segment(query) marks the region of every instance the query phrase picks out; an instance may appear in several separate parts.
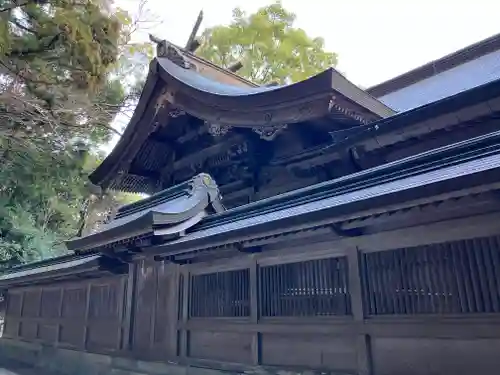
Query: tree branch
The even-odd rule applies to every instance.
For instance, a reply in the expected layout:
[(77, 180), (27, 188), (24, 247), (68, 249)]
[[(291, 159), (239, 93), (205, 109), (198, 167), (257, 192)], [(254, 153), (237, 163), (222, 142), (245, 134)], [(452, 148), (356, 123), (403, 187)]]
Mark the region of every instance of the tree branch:
[(23, 30), (27, 32), (33, 33), (34, 34), (38, 36), (39, 35), (37, 31), (23, 25), (19, 22), (16, 20), (10, 20), (9, 22), (13, 23), (14, 25)]
[(22, 3), (15, 3), (11, 5), (0, 9), (0, 12), (7, 12), (16, 9), (16, 8), (25, 6), (30, 4), (30, 2), (29, 0)]
[(47, 45), (43, 45), (37, 48), (31, 48), (15, 50), (15, 49), (11, 50), (7, 55), (8, 56), (12, 56), (27, 55), (40, 53), (45, 52), (48, 50), (52, 49), (52, 48), (62, 34), (62, 32), (61, 32), (51, 37)]

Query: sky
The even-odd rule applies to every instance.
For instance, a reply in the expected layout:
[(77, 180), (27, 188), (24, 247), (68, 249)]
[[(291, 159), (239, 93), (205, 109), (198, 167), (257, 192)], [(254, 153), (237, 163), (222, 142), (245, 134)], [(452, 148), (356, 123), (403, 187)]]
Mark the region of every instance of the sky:
[[(324, 37), (326, 50), (337, 53), (339, 62), (337, 68), (354, 83), (364, 88), (377, 84), (485, 38), (500, 32), (500, 0), (417, 0), (282, 0), (284, 7), (297, 15), (295, 26), (302, 28), (312, 37)], [(147, 0), (142, 17), (152, 22), (145, 23), (146, 31), (136, 35), (136, 39), (146, 39), (148, 32), (179, 45), (185, 45), (200, 10), (204, 10), (204, 18), (200, 29), (230, 22), (232, 9), (238, 7), (250, 13), (272, 2), (272, 0), (188, 0), (182, 1), (160, 0)], [(136, 14), (140, 1), (128, 0), (116, 0), (115, 4)]]

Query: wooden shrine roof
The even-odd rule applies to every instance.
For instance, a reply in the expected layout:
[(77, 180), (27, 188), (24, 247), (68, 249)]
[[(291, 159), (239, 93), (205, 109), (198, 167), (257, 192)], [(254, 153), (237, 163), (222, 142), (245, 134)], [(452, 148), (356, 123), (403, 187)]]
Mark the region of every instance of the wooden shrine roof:
[[(227, 133), (228, 128), (246, 130), (256, 130), (265, 136), (274, 133), (290, 124), (303, 123), (313, 119), (325, 118), (352, 126), (362, 125), (393, 115), (393, 111), (350, 82), (333, 68), (301, 82), (282, 86), (236, 86), (211, 79), (196, 70), (180, 49), (168, 45), (151, 63), (146, 83), (133, 116), (117, 145), (90, 177), (91, 182), (102, 187), (120, 190), (151, 193), (155, 188), (145, 187), (143, 176), (128, 172), (133, 162), (136, 168), (163, 174), (162, 178), (168, 182), (168, 162), (175, 164), (176, 160), (165, 160), (167, 154), (178, 146), (179, 139), (187, 134), (179, 131), (178, 117), (189, 116)], [(161, 156), (153, 151), (154, 146), (145, 146), (154, 137), (162, 139)]]
[(383, 82), (369, 88), (365, 91), (376, 97), (380, 97), (401, 89), (415, 83), (451, 69), (465, 63), (500, 49), (500, 33), (499, 33), (440, 58), (435, 60)]
[(207, 215), (224, 211), (220, 198), (219, 190), (211, 177), (205, 174), (200, 174), (188, 181), (165, 190), (159, 193), (134, 203), (121, 207), (113, 219), (99, 228), (97, 232), (86, 236), (65, 241), (68, 249), (79, 253), (97, 250), (105, 252), (111, 247), (115, 248), (127, 248), (133, 246), (144, 245), (155, 237), (159, 237), (163, 240), (176, 238), (183, 235), (185, 231), (198, 223)]

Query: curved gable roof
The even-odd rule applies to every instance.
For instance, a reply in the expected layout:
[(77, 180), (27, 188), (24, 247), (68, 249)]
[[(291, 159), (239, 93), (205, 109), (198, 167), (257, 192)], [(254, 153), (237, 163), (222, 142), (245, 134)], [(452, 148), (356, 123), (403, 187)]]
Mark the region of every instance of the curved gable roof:
[(162, 121), (162, 126), (167, 126), (169, 114), (172, 110), (182, 110), (188, 114), (208, 122), (235, 127), (258, 127), (262, 128), (291, 123), (296, 123), (331, 115), (351, 121), (355, 124), (365, 124), (395, 114), (392, 110), (350, 82), (333, 68), (327, 70), (304, 81), (282, 86), (260, 87), (245, 87), (222, 83), (210, 79), (193, 69), (189, 69), (189, 64), (176, 59), (183, 58), (177, 50), (175, 58), (159, 57), (151, 62), (148, 77), (140, 99), (132, 118), (119, 142), (105, 160), (89, 177), (92, 182), (105, 188), (121, 175), (126, 175), (129, 164), (148, 137)]

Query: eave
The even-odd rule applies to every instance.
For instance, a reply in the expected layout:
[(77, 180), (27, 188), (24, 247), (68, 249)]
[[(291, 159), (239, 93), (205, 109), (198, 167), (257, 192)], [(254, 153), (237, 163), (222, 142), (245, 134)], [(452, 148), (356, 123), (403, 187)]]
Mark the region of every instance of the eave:
[(91, 277), (108, 272), (114, 273), (127, 272), (120, 264), (106, 259), (97, 254), (81, 255), (72, 254), (46, 260), (23, 265), (15, 267), (0, 275), (0, 288), (25, 285), (29, 285), (48, 282), (52, 282), (55, 280), (60, 280), (77, 279), (83, 277)]
[(174, 111), (182, 111), (204, 121), (222, 126), (263, 129), (327, 117), (343, 120), (355, 126), (364, 124), (393, 115), (393, 111), (354, 85), (332, 68), (304, 81), (284, 86), (262, 87), (239, 87), (211, 80), (194, 71), (178, 65), (165, 57), (159, 57), (152, 61), (146, 83), (133, 116), (117, 145), (103, 162), (90, 176), (91, 182), (106, 189), (112, 185), (116, 188), (120, 188), (120, 179), (126, 176), (130, 164), (142, 145), (161, 122), (163, 126), (168, 126), (168, 117)]
[(205, 174), (201, 174), (181, 184), (172, 187), (152, 196), (137, 202), (121, 207), (114, 218), (109, 223), (105, 224), (96, 232), (83, 237), (75, 238), (65, 242), (68, 249), (77, 253), (94, 252), (101, 252), (107, 254), (116, 250), (133, 249), (144, 245), (144, 241), (156, 236), (163, 238), (176, 238), (182, 235), (187, 230), (198, 223), (211, 212), (222, 212), (224, 208), (221, 203), (218, 189), (212, 178)]
[(277, 162), (293, 167), (301, 164), (314, 163), (315, 158), (324, 158), (325, 154), (335, 155), (340, 152), (355, 147), (367, 151), (371, 151), (392, 145), (410, 138), (424, 135), (431, 132), (431, 128), (448, 129), (471, 121), (500, 113), (500, 80), (496, 80), (426, 105), (408, 111), (402, 112), (381, 120), (352, 129), (342, 134), (328, 146), (312, 150), (309, 150)]
[(171, 91), (172, 104), (203, 120), (217, 123), (222, 125), (247, 127), (260, 126), (264, 127), (286, 123), (296, 123), (327, 115), (331, 112), (336, 112), (340, 115), (359, 116), (359, 121), (369, 121), (390, 116), (395, 112), (351, 83), (333, 68), (329, 69), (306, 80), (289, 85), (246, 88), (222, 84), (185, 69), (166, 58), (158, 58), (158, 72)]
[(368, 216), (369, 211), (383, 212), (392, 210), (396, 207), (407, 208), (424, 203), (475, 194), (499, 189), (498, 171), (500, 170), (500, 131), (491, 134), (429, 152), (376, 168), (298, 190), (229, 210), (222, 214), (210, 216), (183, 238), (149, 249), (149, 253), (171, 256), (213, 247), (238, 243), (267, 236), (271, 233), (277, 234), (297, 230), (303, 230)]

